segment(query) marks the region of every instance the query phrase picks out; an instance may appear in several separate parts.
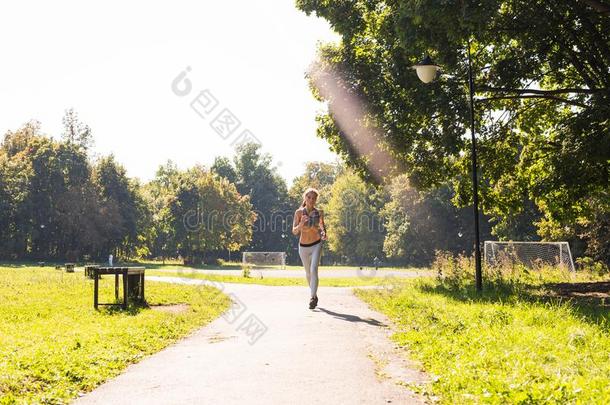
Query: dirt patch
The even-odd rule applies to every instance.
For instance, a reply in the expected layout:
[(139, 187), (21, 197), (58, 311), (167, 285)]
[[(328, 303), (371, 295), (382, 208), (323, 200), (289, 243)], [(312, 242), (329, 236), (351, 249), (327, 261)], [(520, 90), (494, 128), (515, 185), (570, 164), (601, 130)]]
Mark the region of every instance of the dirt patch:
[(165, 305), (150, 305), (150, 309), (160, 311), (176, 314), (182, 313), (187, 311), (190, 306), (187, 304), (169, 304)]

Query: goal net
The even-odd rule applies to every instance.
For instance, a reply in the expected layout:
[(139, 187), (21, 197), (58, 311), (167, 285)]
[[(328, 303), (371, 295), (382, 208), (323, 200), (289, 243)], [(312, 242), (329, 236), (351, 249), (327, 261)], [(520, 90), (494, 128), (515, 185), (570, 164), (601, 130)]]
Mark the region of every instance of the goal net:
[(246, 264), (261, 265), (279, 265), (283, 269), (285, 269), (286, 259), (286, 252), (242, 252), (242, 263)]
[(513, 263), (520, 263), (530, 267), (539, 264), (546, 264), (556, 266), (563, 266), (571, 271), (575, 271), (573, 260), (568, 242), (529, 242), (513, 241), (509, 242), (491, 241), (485, 241), (484, 246), (484, 253), (485, 263), (489, 265), (495, 265), (506, 260)]

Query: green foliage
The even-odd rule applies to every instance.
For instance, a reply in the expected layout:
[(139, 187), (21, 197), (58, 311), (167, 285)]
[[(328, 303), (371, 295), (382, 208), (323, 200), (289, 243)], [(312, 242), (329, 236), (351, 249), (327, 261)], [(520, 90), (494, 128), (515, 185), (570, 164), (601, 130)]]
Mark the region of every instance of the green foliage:
[[(413, 265), (429, 265), (434, 258), (436, 250), (446, 250), (457, 253), (462, 252), (469, 254), (473, 251), (473, 214), (471, 209), (463, 208), (456, 208), (451, 202), (454, 194), (450, 188), (445, 185), (429, 191), (419, 191), (410, 186), (407, 175), (402, 175), (395, 178), (389, 186), (389, 199), (381, 212), (386, 224), (387, 234), (385, 238), (383, 247), (386, 254), (396, 260)], [(484, 217), (481, 226), (481, 234), (483, 239), (488, 239), (489, 231)]]
[(339, 176), (329, 189), (328, 203), (323, 207), (326, 217), (325, 221), (327, 228), (330, 251), (338, 256), (347, 258), (349, 263), (362, 264), (371, 264), (374, 257), (382, 257), (383, 253), (381, 249), (385, 233), (384, 225), (379, 213), (380, 209), (384, 202), (383, 192), (375, 190), (372, 186), (366, 185), (356, 174), (347, 172)]
[[(260, 152), (260, 145), (249, 143), (238, 146), (232, 167), (236, 176), (236, 186), (239, 194), (249, 196), (253, 209), (257, 216), (252, 229), (252, 237), (250, 243), (244, 246), (245, 250), (256, 251), (289, 251), (292, 220), (291, 215), (294, 211), (290, 205), (287, 187), (285, 182), (272, 165), (271, 156)], [(230, 170), (227, 166), (225, 171)]]
[(18, 237), (24, 230), (22, 229), (23, 225), (19, 219), (23, 209), (25, 201), (28, 199), (28, 179), (30, 176), (31, 170), (26, 163), (20, 160), (14, 160), (9, 158), (6, 153), (0, 150), (0, 242), (0, 256), (5, 257), (14, 257), (16, 253), (24, 250), (23, 244), (25, 242), (22, 237)]
[(226, 179), (217, 177), (199, 165), (179, 175), (179, 181), (175, 190), (169, 190), (170, 194), (165, 214), (168, 229), (179, 254), (189, 262), (193, 263), (202, 259), (207, 252), (223, 249), (235, 251), (248, 244), (252, 237), (252, 226), (256, 216), (252, 211), (252, 205), (248, 196), (243, 196), (238, 193), (236, 187)]
[[(588, 259), (576, 259), (579, 266), (577, 272), (572, 272), (566, 267), (555, 267), (541, 261), (534, 261), (530, 267), (517, 262), (508, 257), (501, 257), (497, 264), (492, 266), (488, 265), (483, 266), (483, 274), (484, 290), (490, 290), (492, 295), (500, 291), (509, 292), (514, 295), (525, 295), (530, 294), (533, 286), (538, 287), (542, 286), (546, 283), (562, 283), (593, 281), (599, 281), (606, 273), (607, 268), (601, 263)], [(450, 252), (440, 250), (436, 252), (434, 261), (431, 266), (439, 282), (445, 288), (467, 294), (473, 289), (475, 277), (474, 257), (461, 254), (456, 255)]]
[(177, 244), (171, 224), (169, 205), (173, 198), (173, 196), (179, 185), (180, 173), (174, 162), (168, 161), (158, 169), (155, 178), (143, 187), (143, 196), (151, 212), (151, 221), (143, 234), (147, 243), (148, 248), (152, 257), (159, 257), (163, 258), (172, 257), (177, 257), (178, 248)]
[(241, 264), (242, 272), (242, 276), (245, 278), (251, 278), (251, 276), (252, 264), (244, 263)]
[(303, 194), (306, 189), (310, 187), (317, 189), (320, 193), (317, 204), (323, 206), (328, 202), (329, 190), (332, 185), (339, 175), (343, 174), (344, 168), (340, 162), (331, 163), (319, 162), (307, 162), (304, 173), (294, 179), (289, 192), (292, 206), (298, 206), (302, 204), (303, 200)]
[[(230, 299), (212, 287), (199, 287), (151, 282), (147, 282), (146, 297), (151, 308), (130, 307), (125, 313), (106, 306), (96, 312), (92, 305), (92, 281), (84, 278), (81, 272), (70, 274), (48, 268), (0, 268), (0, 365), (0, 403), (66, 403), (77, 398), (79, 393), (87, 392), (124, 371), (129, 364), (138, 362), (147, 356), (160, 350), (214, 319), (229, 307)], [(100, 282), (100, 299), (104, 302), (114, 302), (114, 279), (104, 277)], [(182, 303), (189, 305), (184, 312), (178, 313), (155, 310), (155, 306)]]
[[(540, 236), (553, 240), (570, 227), (567, 238), (584, 240), (584, 248), (608, 264), (609, 257), (593, 219), (608, 212), (610, 181), (610, 74), (610, 34), (606, 12), (600, 11), (600, 2), (579, 3), (512, 0), (479, 2), (394, 0), (338, 1), (298, 0), (298, 9), (324, 17), (343, 38), (338, 45), (325, 44), (320, 47), (319, 60), (309, 74), (314, 95), (328, 102), (328, 112), (318, 117), (318, 135), (367, 181), (387, 182), (397, 175), (407, 173), (411, 185), (419, 189), (435, 188), (451, 180), (455, 183), (456, 203), (466, 206), (472, 202), (470, 175), (469, 110), (466, 75), (468, 46), (472, 50), (474, 76), (477, 94), (489, 100), (476, 102), (476, 118), (478, 139), (482, 206), (497, 222), (495, 233), (501, 237), (530, 233), (533, 220)], [(442, 66), (443, 78), (426, 85), (422, 84), (410, 68), (425, 55), (430, 55)], [(341, 118), (353, 112), (357, 103), (346, 102), (347, 95), (367, 107), (357, 126), (341, 126)], [(386, 165), (374, 164), (385, 152), (392, 157)]]
[(144, 228), (142, 222), (146, 222), (150, 214), (141, 195), (139, 184), (128, 178), (125, 168), (116, 162), (113, 155), (101, 158), (95, 165), (92, 174), (92, 181), (97, 188), (103, 204), (115, 215), (112, 227), (108, 227), (107, 242), (103, 249), (108, 253), (113, 252), (118, 257), (131, 257), (142, 245), (142, 240), (139, 236), (139, 232)]
[(579, 271), (597, 275), (604, 276), (610, 274), (610, 267), (602, 262), (596, 261), (589, 257), (580, 257), (575, 260), (575, 263)]
[(212, 172), (217, 174), (222, 177), (226, 178), (229, 182), (233, 183), (237, 183), (238, 179), (237, 173), (235, 171), (229, 159), (225, 157), (216, 157), (213, 164), (210, 169)]
[[(26, 258), (44, 259), (51, 258), (74, 261), (86, 254), (96, 257), (104, 256), (113, 251), (126, 255), (131, 254), (138, 246), (138, 223), (146, 214), (136, 184), (128, 180), (124, 169), (115, 163), (112, 157), (103, 159), (94, 168), (89, 162), (85, 145), (72, 138), (59, 142), (41, 134), (38, 123), (30, 122), (17, 131), (5, 134), (0, 150), (0, 204), (3, 208), (0, 219), (4, 225), (0, 234), (0, 256), (7, 258), (19, 259)], [(82, 124), (71, 122), (77, 126)]]
[(64, 127), (64, 131), (62, 135), (62, 138), (66, 143), (74, 145), (85, 150), (90, 149), (93, 145), (93, 135), (90, 127), (79, 120), (78, 115), (74, 109), (71, 108), (66, 110), (64, 118), (62, 120)]
[[(181, 173), (171, 162), (159, 168), (156, 179), (142, 187), (138, 181), (128, 177), (125, 168), (117, 162), (112, 155), (91, 162), (86, 151), (92, 141), (90, 128), (79, 122), (75, 113), (71, 109), (64, 120), (65, 128), (64, 141), (56, 141), (40, 133), (40, 124), (32, 121), (16, 131), (7, 133), (0, 147), (0, 258), (75, 261), (86, 256), (94, 260), (104, 260), (112, 253), (116, 261), (127, 258), (148, 256), (175, 257), (181, 255), (188, 260), (201, 260), (206, 253), (217, 250), (234, 251), (251, 242), (255, 215), (248, 198), (239, 194), (234, 184), (199, 167)], [(188, 229), (184, 219), (190, 215), (195, 221), (195, 229)], [(253, 179), (268, 184), (271, 179), (277, 183), (277, 175), (268, 178)]]

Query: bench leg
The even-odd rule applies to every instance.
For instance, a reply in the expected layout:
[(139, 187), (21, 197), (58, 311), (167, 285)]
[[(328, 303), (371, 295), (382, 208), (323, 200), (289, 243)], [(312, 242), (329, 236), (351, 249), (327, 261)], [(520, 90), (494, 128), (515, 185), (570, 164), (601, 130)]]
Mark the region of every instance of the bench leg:
[(119, 275), (117, 274), (115, 274), (115, 302), (118, 302), (119, 298)]
[(127, 309), (128, 289), (128, 280), (127, 271), (124, 271), (122, 277), (123, 275), (123, 309)]
[(96, 309), (97, 311), (98, 305), (98, 290), (99, 286), (98, 285), (99, 283), (98, 276), (97, 272), (94, 272), (94, 309)]
[(141, 274), (141, 299), (142, 303), (145, 303), (145, 291), (144, 287), (145, 287), (144, 283), (145, 279), (144, 274)]

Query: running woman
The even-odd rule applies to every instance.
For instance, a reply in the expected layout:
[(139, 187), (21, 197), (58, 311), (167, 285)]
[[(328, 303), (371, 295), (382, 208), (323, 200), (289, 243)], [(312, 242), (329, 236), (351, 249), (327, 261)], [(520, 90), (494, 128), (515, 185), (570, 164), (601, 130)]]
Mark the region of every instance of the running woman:
[(303, 203), (295, 212), (292, 232), (295, 236), (300, 234), (299, 243), (299, 255), (304, 266), (307, 280), (310, 288), (311, 294), (309, 305), (309, 309), (314, 309), (318, 303), (317, 291), (318, 285), (318, 269), (322, 247), (322, 241), (327, 240), (326, 232), (323, 215), (323, 212), (314, 207), (319, 195), (319, 191), (313, 188), (308, 188), (303, 195)]

